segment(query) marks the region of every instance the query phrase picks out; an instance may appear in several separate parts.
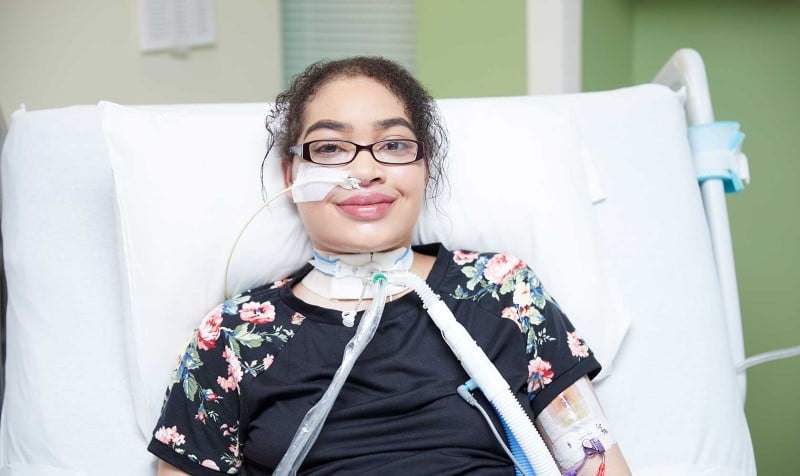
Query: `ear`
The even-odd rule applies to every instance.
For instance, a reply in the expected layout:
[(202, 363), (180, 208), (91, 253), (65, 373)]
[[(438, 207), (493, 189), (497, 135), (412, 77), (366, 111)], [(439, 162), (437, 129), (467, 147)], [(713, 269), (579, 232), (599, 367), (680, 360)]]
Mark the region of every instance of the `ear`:
[(294, 181), (292, 175), (292, 169), (293, 161), (281, 160), (281, 168), (285, 187), (288, 187), (292, 185)]
[[(293, 173), (292, 169), (293, 161), (283, 160), (282, 158), (281, 163), (281, 169), (283, 177), (284, 182), (284, 186), (287, 188), (292, 186), (294, 181), (293, 178)], [(290, 199), (292, 198), (292, 194), (290, 190), (287, 194)]]

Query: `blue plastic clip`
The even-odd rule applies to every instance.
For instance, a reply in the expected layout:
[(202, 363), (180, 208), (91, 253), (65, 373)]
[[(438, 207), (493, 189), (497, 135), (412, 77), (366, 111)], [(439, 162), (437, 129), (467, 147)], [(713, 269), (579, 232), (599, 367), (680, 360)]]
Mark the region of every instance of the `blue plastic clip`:
[(688, 128), (688, 138), (694, 161), (698, 180), (701, 184), (707, 180), (718, 179), (723, 181), (725, 193), (733, 193), (741, 191), (750, 180), (748, 163), (746, 156), (742, 153), (741, 148), (745, 135), (741, 132), (739, 123), (732, 121), (723, 121), (696, 125)]

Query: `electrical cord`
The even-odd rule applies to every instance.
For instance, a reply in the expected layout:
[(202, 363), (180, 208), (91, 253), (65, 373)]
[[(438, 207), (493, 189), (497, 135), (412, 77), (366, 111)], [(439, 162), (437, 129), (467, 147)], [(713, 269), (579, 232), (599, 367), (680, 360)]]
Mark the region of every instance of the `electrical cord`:
[(800, 355), (800, 345), (792, 347), (771, 351), (749, 357), (742, 362), (737, 367), (737, 371), (741, 372), (751, 367), (765, 363)]

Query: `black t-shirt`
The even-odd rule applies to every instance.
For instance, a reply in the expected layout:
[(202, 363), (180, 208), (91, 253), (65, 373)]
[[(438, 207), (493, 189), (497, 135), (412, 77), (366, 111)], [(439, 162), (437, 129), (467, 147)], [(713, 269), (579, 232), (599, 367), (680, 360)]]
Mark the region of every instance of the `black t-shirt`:
[[(224, 302), (208, 314), (193, 335), (174, 374), (148, 451), (190, 474), (270, 474), (283, 455), (305, 413), (319, 400), (340, 364), (344, 348), (356, 329), (342, 325), (342, 312), (310, 305), (293, 296), (290, 283), (299, 281), (310, 270), (308, 265), (289, 279), (255, 289)], [(455, 389), (469, 379), (414, 293), (387, 303), (377, 332), (354, 366), (299, 474), (466, 474), (512, 474), (514, 469), (479, 413), (458, 397)], [(437, 256), (427, 281), (486, 353), (534, 417), (558, 394), (584, 375), (595, 376), (600, 367), (591, 352), (530, 269), (518, 259), (502, 254), (449, 251), (439, 245), (415, 247), (416, 252)], [(476, 391), (476, 395), (501, 428), (486, 400)]]

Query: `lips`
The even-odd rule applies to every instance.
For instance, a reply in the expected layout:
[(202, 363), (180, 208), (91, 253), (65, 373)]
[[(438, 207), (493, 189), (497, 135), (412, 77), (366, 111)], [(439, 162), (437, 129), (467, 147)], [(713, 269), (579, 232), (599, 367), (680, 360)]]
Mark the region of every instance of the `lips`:
[(390, 196), (378, 193), (368, 193), (355, 195), (337, 204), (338, 208), (345, 214), (356, 219), (367, 220), (372, 220), (381, 218), (386, 215), (393, 204), (395, 199)]

